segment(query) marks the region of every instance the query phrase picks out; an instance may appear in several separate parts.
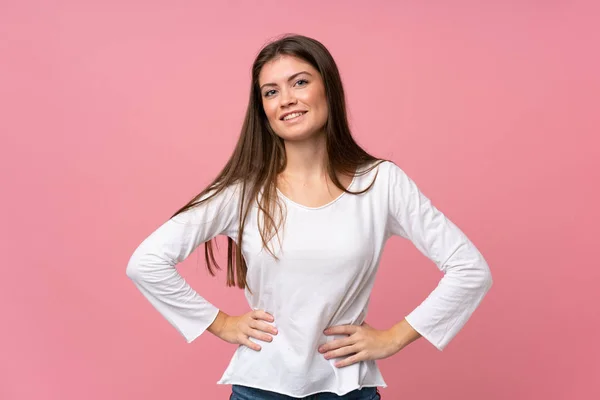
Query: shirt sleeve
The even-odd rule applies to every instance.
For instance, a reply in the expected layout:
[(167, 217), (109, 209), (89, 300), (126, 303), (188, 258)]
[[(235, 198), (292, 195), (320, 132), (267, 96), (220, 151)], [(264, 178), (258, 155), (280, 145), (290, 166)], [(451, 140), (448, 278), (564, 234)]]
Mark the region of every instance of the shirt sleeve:
[(169, 219), (149, 235), (134, 251), (127, 264), (126, 273), (143, 295), (166, 320), (190, 343), (204, 332), (216, 318), (219, 310), (196, 292), (176, 270), (175, 266), (186, 259), (199, 245), (221, 234), (236, 238), (238, 226), (238, 198), (236, 188), (231, 186), (209, 200)]
[(443, 350), (462, 328), (489, 290), (493, 282), (488, 264), (475, 246), (456, 225), (432, 204), (430, 200), (421, 192), (413, 180), (401, 169), (393, 163), (389, 163), (389, 198), (388, 229), (390, 234), (397, 235), (410, 240), (418, 250), (432, 261), (444, 275), (437, 286), (421, 304), (405, 317), (408, 323), (439, 350)]

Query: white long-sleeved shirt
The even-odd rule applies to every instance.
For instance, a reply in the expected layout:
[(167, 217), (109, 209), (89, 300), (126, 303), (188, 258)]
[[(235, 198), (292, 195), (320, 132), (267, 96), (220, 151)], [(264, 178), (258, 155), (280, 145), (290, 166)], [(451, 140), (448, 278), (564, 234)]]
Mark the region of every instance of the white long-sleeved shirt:
[[(279, 192), (285, 206), (285, 218), (280, 245), (275, 237), (271, 243), (279, 261), (263, 248), (257, 222), (257, 208), (253, 207), (246, 224), (242, 249), (248, 267), (247, 281), (253, 293), (245, 292), (250, 308), (264, 310), (273, 315), (278, 331), (271, 342), (260, 342), (261, 352), (239, 345), (218, 384), (244, 385), (302, 398), (320, 392), (333, 392), (341, 395), (362, 387), (386, 385), (375, 361), (365, 361), (340, 369), (333, 364), (340, 359), (326, 360), (318, 350), (319, 346), (340, 336), (325, 336), (322, 331), (329, 326), (352, 324), (359, 325), (365, 320), (369, 298), (385, 242), (394, 234), (409, 240), (443, 272), (443, 277), (426, 299), (404, 318), (411, 326), (441, 351), (466, 323), (492, 285), (491, 273), (485, 259), (464, 233), (433, 205), (401, 168), (387, 160), (367, 174), (355, 177), (349, 187), (353, 192), (367, 187), (377, 175), (373, 188), (361, 195), (343, 194), (329, 204), (319, 207), (307, 207), (294, 202)], [(238, 242), (238, 186), (233, 185), (209, 201), (169, 219), (145, 239), (133, 253), (127, 267), (127, 274), (152, 305), (190, 342), (202, 334), (215, 319), (219, 310), (193, 290), (175, 269), (175, 265), (184, 260), (201, 244), (218, 235), (226, 235)]]

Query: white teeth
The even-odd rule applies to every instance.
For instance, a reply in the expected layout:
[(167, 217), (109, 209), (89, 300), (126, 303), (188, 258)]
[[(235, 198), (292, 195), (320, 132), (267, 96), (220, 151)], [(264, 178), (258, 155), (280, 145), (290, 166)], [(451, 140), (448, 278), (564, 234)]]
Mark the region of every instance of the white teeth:
[(283, 119), (284, 120), (288, 120), (297, 117), (304, 114), (302, 113), (304, 112), (296, 112), (298, 113), (294, 113), (286, 115)]

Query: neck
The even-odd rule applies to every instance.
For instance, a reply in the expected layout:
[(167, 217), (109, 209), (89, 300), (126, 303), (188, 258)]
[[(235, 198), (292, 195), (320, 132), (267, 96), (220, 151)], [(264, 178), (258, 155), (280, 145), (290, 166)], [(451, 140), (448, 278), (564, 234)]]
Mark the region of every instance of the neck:
[(321, 179), (327, 175), (327, 157), (325, 135), (321, 134), (308, 140), (302, 141), (285, 141), (285, 146), (287, 163), (282, 175), (306, 181)]

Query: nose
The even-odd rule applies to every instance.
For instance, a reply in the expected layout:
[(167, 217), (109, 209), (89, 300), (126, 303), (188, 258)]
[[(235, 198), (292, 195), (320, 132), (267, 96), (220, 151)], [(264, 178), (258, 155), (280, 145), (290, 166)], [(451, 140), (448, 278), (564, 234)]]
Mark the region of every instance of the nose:
[(294, 95), (292, 90), (287, 89), (283, 89), (285, 90), (282, 90), (279, 97), (280, 101), (280, 106), (285, 107), (296, 103), (296, 99)]

